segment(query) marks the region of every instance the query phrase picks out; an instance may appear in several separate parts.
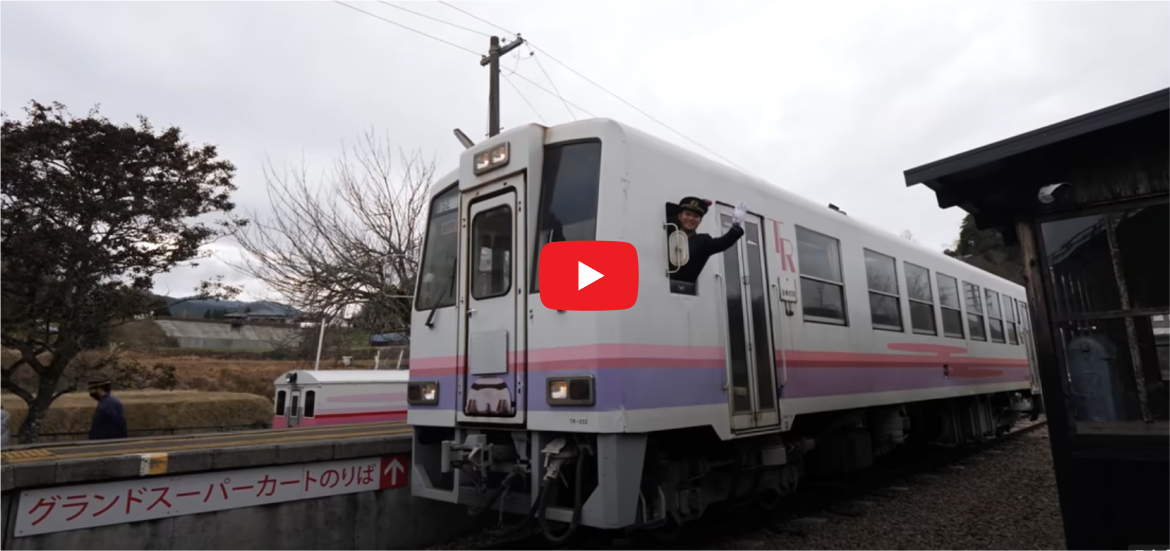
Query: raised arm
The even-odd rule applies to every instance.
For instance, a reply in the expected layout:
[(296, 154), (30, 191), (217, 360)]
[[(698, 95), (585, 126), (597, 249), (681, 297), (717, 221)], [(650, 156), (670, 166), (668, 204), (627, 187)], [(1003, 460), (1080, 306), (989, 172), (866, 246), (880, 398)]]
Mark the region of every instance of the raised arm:
[(737, 241), (745, 233), (740, 224), (735, 224), (723, 235), (716, 238), (712, 238), (707, 246), (710, 254), (716, 254), (724, 251), (734, 245)]
[(742, 223), (747, 210), (747, 206), (746, 202), (740, 202), (737, 207), (732, 217), (732, 227), (723, 235), (717, 238), (712, 239), (710, 245), (712, 254), (720, 253), (731, 247), (744, 233), (742, 227)]

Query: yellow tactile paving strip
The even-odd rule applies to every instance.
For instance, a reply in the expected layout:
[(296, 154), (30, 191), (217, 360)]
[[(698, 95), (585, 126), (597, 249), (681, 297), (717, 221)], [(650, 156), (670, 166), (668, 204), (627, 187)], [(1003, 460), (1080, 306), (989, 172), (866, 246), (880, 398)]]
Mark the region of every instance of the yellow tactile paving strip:
[(25, 450), (7, 451), (0, 453), (0, 457), (4, 463), (9, 463), (41, 460), (52, 459), (56, 457), (54, 453), (45, 449), (29, 449)]
[[(230, 448), (268, 444), (301, 443), (316, 441), (379, 436), (408, 435), (413, 430), (402, 421), (346, 425), (248, 432), (203, 434), (155, 439), (139, 439), (75, 444), (51, 445), (35, 448), (0, 452), (3, 463), (18, 463), (140, 454), (163, 454), (171, 452), (205, 449)], [(155, 462), (166, 459), (154, 458)]]

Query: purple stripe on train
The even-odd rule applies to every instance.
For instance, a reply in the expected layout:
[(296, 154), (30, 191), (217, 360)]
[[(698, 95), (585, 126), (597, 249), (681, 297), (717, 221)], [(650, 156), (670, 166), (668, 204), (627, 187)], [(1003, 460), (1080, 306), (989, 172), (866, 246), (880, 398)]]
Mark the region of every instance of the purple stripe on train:
[(944, 387), (952, 387), (1013, 382), (1028, 382), (1029, 369), (996, 369), (988, 370), (980, 376), (971, 376), (977, 372), (948, 377), (941, 368), (903, 367), (883, 368), (864, 367), (860, 368), (787, 368), (787, 381), (784, 391), (784, 398), (809, 398), (836, 395), (915, 390)]
[[(527, 386), (530, 398), (529, 411), (603, 411), (662, 408), (722, 404), (728, 399), (723, 386), (726, 380), (724, 368), (689, 368), (673, 370), (667, 375), (662, 367), (631, 368), (590, 370), (536, 371), (529, 373)], [(948, 377), (942, 370), (921, 367), (861, 368), (817, 368), (787, 368), (788, 379), (783, 392), (783, 398), (804, 398), (877, 392), (901, 391), (1014, 382), (1028, 382), (1028, 369), (993, 369), (974, 377), (972, 373)], [(595, 378), (596, 401), (594, 406), (550, 406), (544, 396), (548, 379), (592, 374)], [(433, 380), (439, 382), (439, 403), (435, 406), (409, 406), (418, 410), (454, 409), (456, 376), (427, 377), (419, 376), (416, 380)]]

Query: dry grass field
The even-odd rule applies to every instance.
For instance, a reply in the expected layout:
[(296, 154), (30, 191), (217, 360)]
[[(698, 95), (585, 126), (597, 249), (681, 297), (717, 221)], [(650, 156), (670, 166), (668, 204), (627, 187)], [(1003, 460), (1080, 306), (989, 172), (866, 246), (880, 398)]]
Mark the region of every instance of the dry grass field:
[[(273, 407), (268, 399), (241, 393), (151, 390), (121, 390), (115, 392), (123, 404), (131, 437), (164, 434), (178, 434), (215, 431), (225, 429), (263, 428), (271, 425)], [(90, 428), (96, 403), (86, 392), (76, 392), (61, 396), (51, 406), (42, 428), (44, 435), (39, 442), (85, 439)], [(11, 414), (10, 427), (14, 432), (21, 426), (27, 413), (27, 405), (15, 395), (4, 393), (0, 395), (4, 408)]]
[[(174, 367), (175, 390), (114, 387), (114, 391), (124, 403), (131, 437), (159, 434), (180, 434), (221, 430), (241, 430), (271, 425), (275, 379), (293, 369), (312, 369), (312, 362), (294, 361), (220, 359), (195, 356), (162, 356), (139, 352), (120, 353), (120, 360), (150, 366), (163, 363)], [(86, 439), (95, 403), (83, 390), (61, 396), (51, 407), (39, 442)], [(15, 437), (27, 412), (27, 405), (18, 396), (5, 392), (0, 395), (3, 407), (11, 416), (9, 427)], [(321, 369), (373, 369), (373, 360), (354, 360), (348, 368), (331, 359), (322, 358)], [(13, 350), (3, 350), (3, 366), (7, 367), (19, 357)], [(21, 368), (21, 379), (31, 377), (31, 369)], [(100, 351), (91, 351), (90, 356), (101, 355)], [(393, 361), (382, 365), (394, 366)], [(84, 381), (78, 387), (84, 390)], [(147, 385), (155, 382), (148, 378)]]
[[(58, 389), (65, 390), (72, 384), (79, 391), (61, 397), (51, 407), (43, 433), (87, 433), (94, 406), (84, 389), (87, 381), (97, 378), (115, 380), (114, 391), (124, 402), (132, 436), (140, 436), (144, 430), (152, 433), (191, 432), (190, 427), (234, 427), (271, 422), (275, 380), (282, 374), (295, 369), (312, 369), (314, 361), (265, 359), (267, 353), (255, 352), (177, 349), (153, 323), (133, 322), (119, 327), (111, 336), (112, 349), (90, 350), (82, 353), (69, 366)], [(370, 369), (374, 368), (373, 349), (359, 350), (350, 348), (343, 352), (322, 355), (321, 369)], [(26, 414), (26, 404), (17, 396), (4, 391), (2, 396), (3, 406), (13, 417), (9, 424), (14, 436)], [(31, 368), (23, 367), (12, 378), (25, 389), (35, 388), (36, 380)], [(19, 352), (0, 348), (0, 366), (7, 368), (19, 359)], [(398, 359), (398, 349), (383, 349), (381, 366), (392, 368)], [(50, 436), (41, 440), (77, 439), (73, 436)], [(345, 366), (338, 355), (352, 356), (351, 365)], [(39, 359), (47, 363), (52, 358), (46, 353)], [(408, 365), (408, 358), (404, 356), (403, 367)]]
[[(173, 356), (161, 357), (135, 353), (130, 353), (144, 363), (164, 362), (175, 366), (179, 382), (177, 388), (206, 391), (242, 392), (261, 396), (271, 400), (275, 392), (274, 383), (277, 377), (286, 372), (296, 369), (312, 369), (313, 362), (292, 361), (219, 359), (194, 356)], [(373, 360), (354, 360), (348, 368), (331, 359), (322, 358), (321, 369), (371, 369), (375, 366)], [(386, 368), (387, 361), (382, 364)]]
[[(314, 362), (298, 361), (231, 359), (192, 355), (157, 355), (145, 352), (128, 351), (121, 354), (120, 359), (124, 361), (134, 361), (147, 366), (162, 364), (174, 366), (177, 380), (175, 390), (187, 390), (246, 393), (272, 399), (274, 392), (274, 382), (281, 374), (294, 369), (311, 369)], [(321, 369), (373, 369), (374, 360), (353, 360), (348, 368), (333, 358), (322, 358)], [(19, 357), (15, 351), (4, 349), (2, 365), (7, 367)], [(393, 366), (397, 357), (382, 362), (383, 368)], [(29, 375), (28, 368), (23, 368), (23, 375)], [(99, 355), (99, 351), (92, 351), (89, 356)]]

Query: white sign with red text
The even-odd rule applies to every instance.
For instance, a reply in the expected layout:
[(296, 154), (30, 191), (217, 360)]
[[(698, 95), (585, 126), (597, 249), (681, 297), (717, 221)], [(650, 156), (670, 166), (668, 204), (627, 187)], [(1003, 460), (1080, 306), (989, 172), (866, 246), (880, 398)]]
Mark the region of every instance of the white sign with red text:
[(14, 533), (17, 537), (140, 521), (384, 489), (405, 487), (408, 481), (409, 455), (404, 455), (236, 470), (173, 476), (146, 477), (134, 480), (47, 488), (21, 492)]

